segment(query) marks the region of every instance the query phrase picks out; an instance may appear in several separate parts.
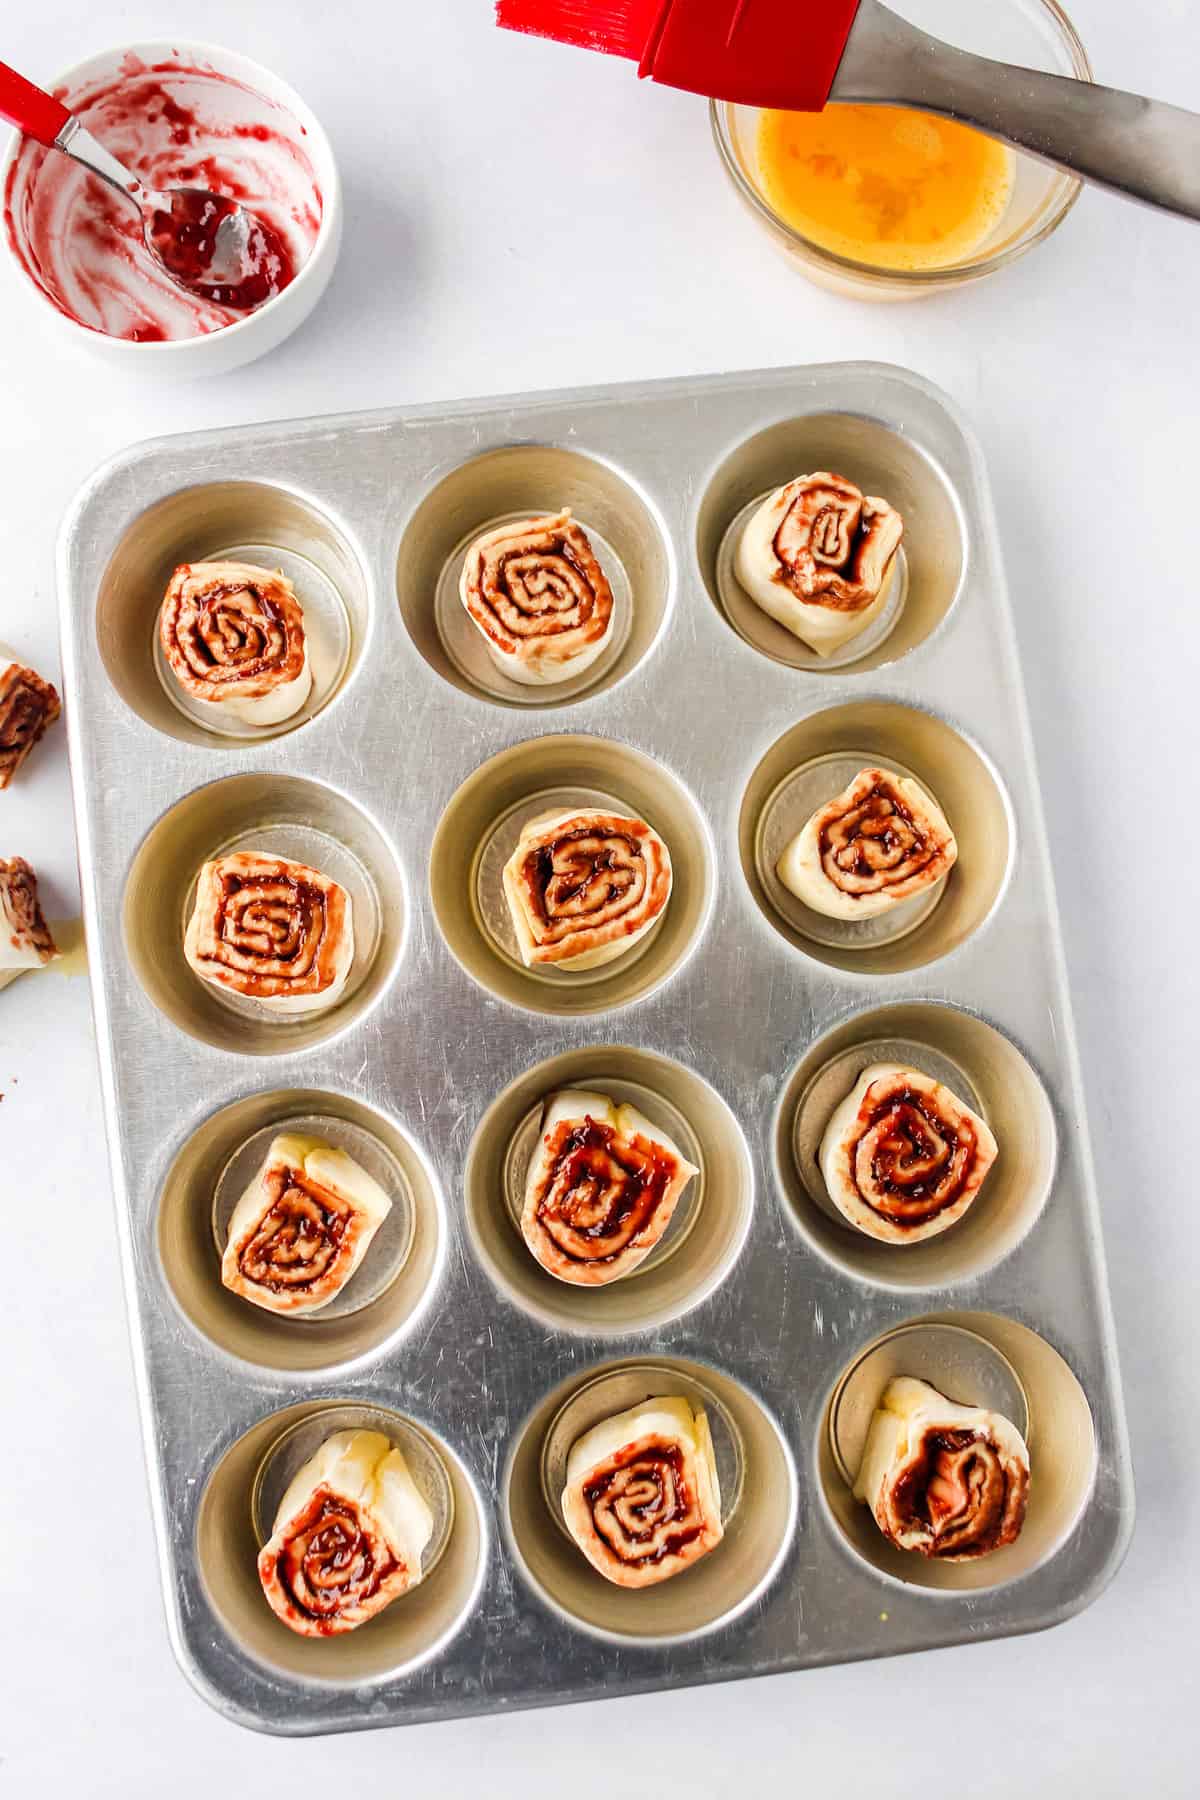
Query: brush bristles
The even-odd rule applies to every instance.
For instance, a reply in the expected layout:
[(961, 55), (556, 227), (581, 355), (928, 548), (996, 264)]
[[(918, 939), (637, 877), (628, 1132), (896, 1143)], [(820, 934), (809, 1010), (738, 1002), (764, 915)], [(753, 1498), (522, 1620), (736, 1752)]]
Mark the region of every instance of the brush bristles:
[(662, 0), (496, 0), (496, 21), (501, 27), (553, 39), (559, 42), (640, 61), (647, 39), (662, 8)]

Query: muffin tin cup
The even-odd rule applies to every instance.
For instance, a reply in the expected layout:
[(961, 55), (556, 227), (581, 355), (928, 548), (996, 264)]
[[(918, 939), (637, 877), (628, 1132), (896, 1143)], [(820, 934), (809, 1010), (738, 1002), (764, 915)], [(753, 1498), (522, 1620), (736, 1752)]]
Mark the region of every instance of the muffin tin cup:
[[(649, 500), (627, 476), (595, 456), (564, 446), (523, 444), (496, 449), (454, 467), (427, 493), (404, 526), (394, 579), (402, 618), (416, 648), (436, 673), (462, 690), (507, 707), (558, 708), (612, 686), (637, 667), (656, 645), (674, 599), (674, 564), (665, 531)], [(467, 549), (486, 530), (517, 520), (566, 510), (587, 533), (614, 594), (612, 639), (591, 666), (558, 682), (536, 686), (520, 684), (498, 668), (461, 601), (459, 585)]]
[[(682, 1064), (626, 1045), (569, 1051), (546, 1060), (521, 1075), (494, 1100), (475, 1131), (468, 1157), (463, 1188), (474, 1249), (499, 1290), (533, 1316), (559, 1330), (600, 1336), (659, 1326), (695, 1307), (728, 1276), (749, 1230), (753, 1201), (753, 1170), (749, 1151), (733, 1114), (710, 1086)], [(698, 1171), (686, 1187), (663, 1237), (642, 1263), (614, 1281), (598, 1286), (576, 1286), (551, 1276), (533, 1257), (520, 1232), (526, 1173), (537, 1147), (543, 1101), (558, 1090), (572, 1087), (602, 1092), (618, 1104), (631, 1103), (668, 1134)]]
[[(89, 483), (66, 526), (60, 556), (67, 706), (98, 1037), (171, 1634), (192, 1681), (229, 1716), (285, 1735), (410, 1722), (594, 1697), (625, 1693), (923, 1649), (1043, 1627), (1086, 1605), (1121, 1561), (1133, 1497), (1087, 1140), (1044, 832), (987, 485), (972, 439), (946, 398), (904, 371), (856, 363), (254, 427), (134, 449)], [(1021, 1579), (1002, 1565), (968, 1592), (931, 1590), (885, 1566), (832, 1460), (824, 1418), (842, 1374), (886, 1332), (927, 1318), (987, 1337), (1017, 1372), (1031, 1405), (1035, 1493)], [(149, 628), (166, 561), (191, 549), (153, 524), (232, 488), (300, 498), (350, 546), (358, 567), (327, 565), (355, 627), (347, 679), (316, 718), (263, 743), (194, 737), (153, 674)], [(248, 1503), (262, 1458), (293, 1424), (330, 1403), (386, 1409), (433, 1442), (454, 1486), (454, 1529), (426, 1583), (371, 1625), (310, 1651), (272, 1616), (258, 1589)], [(837, 464), (907, 512), (902, 603), (887, 638), (840, 667), (805, 666), (733, 626), (713, 581), (739, 510), (783, 478)], [(555, 1522), (553, 1461), (588, 1414), (669, 1390), (703, 1396), (742, 1469), (724, 1541), (683, 1575), (633, 1594), (606, 1584)], [(628, 577), (630, 633), (589, 685), (517, 701), (451, 659), (455, 558), (470, 533), (513, 511), (570, 505)], [(362, 889), (363, 961), (337, 1008), (288, 1023), (228, 1004), (196, 980), (182, 957), (182, 925), (200, 861), (265, 829)], [(635, 1100), (701, 1169), (653, 1255), (611, 1286), (580, 1290), (549, 1277), (526, 1251), (516, 1220), (542, 1101), (567, 1081)], [(398, 1171), (409, 1196), (326, 1319), (276, 1320), (220, 1288), (217, 1249), (229, 1199), (276, 1124), (292, 1118), (348, 1134), (374, 1169)], [(813, 1150), (832, 1108), (873, 1054), (905, 1054), (981, 1107), (1000, 1139), (1000, 1156), (966, 1218), (925, 1245), (874, 1246), (824, 1210)], [(960, 861), (927, 910), (865, 944), (825, 937), (771, 899), (756, 836), (816, 800), (794, 782), (839, 781), (854, 758), (909, 770), (948, 812)], [(526, 970), (509, 933), (497, 877), (526, 817), (591, 800), (642, 815), (668, 843), (676, 882), (666, 913), (630, 955), (593, 971)], [(150, 721), (96, 643), (139, 593), (140, 689), (164, 709)], [(261, 515), (221, 519), (212, 546), (278, 542)]]
[[(653, 1647), (697, 1639), (729, 1622), (760, 1598), (780, 1567), (795, 1526), (798, 1493), (794, 1467), (778, 1425), (750, 1391), (713, 1368), (675, 1358), (617, 1363), (577, 1378), (547, 1397), (520, 1429), (505, 1474), (503, 1502), (506, 1528), (515, 1560), (541, 1600), (575, 1626), (611, 1641)], [(588, 1563), (568, 1532), (560, 1507), (568, 1456), (572, 1444), (595, 1425), (653, 1396), (680, 1396), (707, 1413), (717, 1462), (724, 1536), (715, 1548), (685, 1571), (648, 1589), (628, 1590), (608, 1581)]]
[[(719, 465), (707, 485), (696, 519), (696, 557), (707, 592), (726, 622), (760, 654), (793, 669), (829, 676), (850, 671), (860, 674), (899, 660), (935, 632), (954, 607), (966, 583), (970, 542), (961, 503), (944, 471), (920, 444), (885, 430), (876, 419), (816, 411), (782, 421), (740, 443)], [(742, 531), (760, 503), (796, 476), (829, 469), (854, 481), (864, 494), (886, 498), (903, 516), (905, 532), (889, 578), (889, 591), (883, 610), (864, 630), (824, 658), (754, 603), (739, 582), (733, 564)]]
[[(857, 1012), (816, 1041), (793, 1071), (782, 1094), (775, 1125), (775, 1158), (778, 1181), (806, 1243), (839, 1268), (875, 1286), (905, 1292), (975, 1279), (1014, 1250), (1035, 1223), (1051, 1192), (1057, 1160), (1057, 1133), (1052, 1109), (1040, 1080), (1016, 1046), (985, 1020), (943, 1004), (915, 1000)], [(822, 1136), (833, 1112), (852, 1090), (863, 1070), (874, 1063), (897, 1063), (936, 1079), (988, 1122), (999, 1145), (998, 1156), (966, 1213), (944, 1231), (911, 1243), (879, 1242), (847, 1222), (827, 1192), (818, 1159)]]
[[(816, 1457), (821, 1492), (828, 1514), (847, 1549), (886, 1581), (949, 1598), (1001, 1588), (1042, 1568), (1074, 1531), (1091, 1494), (1096, 1470), (1096, 1430), (1086, 1395), (1066, 1361), (1042, 1336), (1016, 1321), (985, 1313), (956, 1313), (909, 1322), (890, 1331), (865, 1348), (839, 1378), (822, 1417)], [(852, 1488), (872, 1414), (889, 1380), (905, 1374), (927, 1381), (952, 1400), (1001, 1412), (1024, 1436), (1030, 1452), (1029, 1502), (1024, 1525), (1016, 1542), (984, 1557), (963, 1562), (926, 1557), (894, 1547), (879, 1530), (868, 1507), (853, 1498)]]
[[(192, 1327), (212, 1346), (243, 1362), (309, 1379), (373, 1355), (414, 1327), (431, 1302), (444, 1258), (446, 1230), (444, 1206), (427, 1163), (410, 1137), (393, 1121), (351, 1096), (310, 1089), (265, 1090), (248, 1095), (211, 1114), (187, 1139), (170, 1164), (159, 1198), (156, 1221), (157, 1252), (169, 1291)], [(280, 1316), (229, 1291), (221, 1282), (220, 1264), (232, 1211), (262, 1161), (272, 1137), (285, 1130), (314, 1135), (351, 1155), (383, 1188), (393, 1205), (350, 1281), (333, 1301), (310, 1315)]]
[[(407, 910), (404, 880), (391, 848), (380, 830), (354, 802), (323, 784), (292, 776), (249, 773), (220, 780), (187, 795), (157, 821), (138, 848), (125, 881), (123, 907), (124, 941), (129, 963), (149, 1000), (179, 1029), (222, 1050), (264, 1056), (292, 1052), (321, 1043), (362, 1016), (387, 985), (403, 950)], [(350, 895), (355, 953), (345, 988), (330, 1006), (301, 1014), (279, 1015), (262, 1003), (202, 980), (185, 960), (183, 943), (203, 862), (245, 850), (266, 853), (306, 864), (338, 882)]]
[[(984, 925), (1002, 896), (1011, 868), (1015, 836), (1010, 802), (990, 761), (949, 723), (931, 713), (885, 700), (862, 700), (810, 714), (776, 741), (754, 770), (742, 799), (738, 843), (746, 881), (763, 915), (790, 945), (848, 975), (879, 978), (925, 967), (957, 949)], [(876, 766), (917, 780), (942, 809), (958, 842), (958, 859), (947, 875), (934, 886), (871, 919), (846, 921), (824, 917), (790, 892), (777, 875), (778, 858), (815, 812), (842, 791), (862, 769)]]
[[(356, 1689), (409, 1675), (444, 1649), (472, 1612), (485, 1572), (489, 1533), (474, 1482), (448, 1445), (431, 1429), (387, 1406), (328, 1400), (298, 1404), (267, 1417), (236, 1439), (207, 1476), (197, 1514), (194, 1555), (209, 1604), (234, 1642), (275, 1679)], [(264, 1597), (257, 1573), (257, 1554), (274, 1527), (274, 1512), (292, 1475), (336, 1430), (379, 1430), (404, 1454), (416, 1486), (430, 1506), (435, 1528), (422, 1560), (423, 1580), (353, 1632), (316, 1640), (296, 1634), (276, 1617)]]
[[(307, 498), (274, 485), (244, 479), (190, 486), (159, 501), (137, 517), (123, 534), (110, 559), (97, 596), (95, 620), (97, 646), (106, 671), (121, 699), (146, 723), (169, 736), (209, 748), (242, 748), (287, 734), (314, 719), (336, 698), (356, 665), (369, 630), (370, 603), (362, 556), (345, 529)], [(159, 613), (173, 570), (182, 563), (228, 559), (245, 562), (288, 576), (303, 611), (312, 687), (306, 702), (292, 716), (270, 727), (256, 726), (225, 715), (224, 709), (192, 699), (167, 666), (159, 636)]]
[[(629, 746), (598, 738), (574, 735), (536, 738), (520, 743), (485, 764), (455, 793), (438, 824), (430, 855), (430, 887), (435, 917), (448, 947), (467, 973), (493, 996), (529, 1010), (566, 1016), (606, 1012), (648, 995), (678, 971), (696, 946), (711, 909), (714, 884), (714, 852), (706, 826), (694, 800), (668, 770)], [(672, 887), (668, 903), (650, 930), (623, 955), (597, 969), (581, 970), (523, 965), (500, 879), (525, 825), (548, 814), (586, 809), (608, 810), (643, 819), (665, 840), (671, 857)]]

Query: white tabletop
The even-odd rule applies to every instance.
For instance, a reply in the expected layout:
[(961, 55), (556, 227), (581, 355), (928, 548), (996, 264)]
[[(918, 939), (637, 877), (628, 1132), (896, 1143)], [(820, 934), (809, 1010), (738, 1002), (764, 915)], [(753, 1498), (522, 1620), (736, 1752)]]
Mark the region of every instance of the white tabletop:
[[(128, 441), (163, 432), (454, 396), (846, 357), (907, 363), (945, 386), (972, 416), (991, 466), (1041, 762), (1100, 1178), (1139, 1492), (1139, 1530), (1118, 1580), (1090, 1611), (1048, 1635), (886, 1662), (553, 1711), (294, 1744), (254, 1736), (211, 1713), (174, 1667), (163, 1622), (117, 1262), (86, 983), (51, 974), (22, 980), (0, 998), (0, 1205), (11, 1248), (0, 1319), (8, 1462), (0, 1486), (0, 1785), (10, 1794), (209, 1796), (281, 1791), (284, 1780), (387, 1782), (387, 1791), (539, 1795), (762, 1794), (773, 1777), (814, 1795), (916, 1794), (941, 1778), (970, 1795), (1194, 1793), (1197, 1544), (1195, 1308), (1200, 1285), (1195, 1157), (1197, 810), (1190, 797), (1200, 666), (1196, 303), (1200, 285), (1200, 231), (1093, 192), (1052, 241), (990, 285), (917, 305), (875, 308), (823, 295), (786, 267), (724, 186), (700, 102), (635, 82), (629, 66), (493, 33), (488, 0), (331, 8), (325, 0), (209, 0), (203, 9), (55, 0), (5, 19), (0, 55), (37, 78), (138, 30), (193, 29), (279, 68), (329, 127), (345, 173), (349, 232), (335, 286), (307, 327), (265, 362), (211, 384), (136, 394), (29, 315), (6, 268), (0, 297), (0, 635), (50, 677), (58, 671), (52, 550), (59, 516), (85, 473)], [(1100, 78), (1200, 108), (1200, 11), (1187, 0), (1071, 0)], [(75, 854), (62, 727), (0, 801), (0, 854), (24, 853), (41, 871), (52, 916), (77, 910)]]

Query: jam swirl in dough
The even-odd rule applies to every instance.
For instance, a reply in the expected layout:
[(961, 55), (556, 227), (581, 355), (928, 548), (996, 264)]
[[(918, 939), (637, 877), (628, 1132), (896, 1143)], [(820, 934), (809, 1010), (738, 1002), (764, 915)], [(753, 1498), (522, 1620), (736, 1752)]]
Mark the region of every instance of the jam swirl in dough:
[(461, 600), (498, 666), (510, 677), (526, 685), (552, 683), (581, 673), (593, 663), (611, 639), (614, 615), (613, 593), (585, 531), (564, 511), (502, 526), (481, 536), (468, 548), (460, 585)]
[(569, 1453), (562, 1503), (564, 1523), (583, 1555), (603, 1578), (622, 1588), (642, 1588), (672, 1578), (712, 1551), (723, 1539), (720, 1487), (707, 1415), (682, 1396), (655, 1397), (599, 1423), (575, 1442)]
[(185, 956), (197, 976), (213, 985), (282, 1010), (306, 1011), (331, 1004), (344, 987), (354, 956), (351, 897), (338, 883), (311, 867), (263, 852), (236, 852), (202, 865), (185, 941)]
[(0, 646), (0, 790), (6, 788), (47, 729), (60, 716), (61, 704), (57, 690), (30, 668), (14, 660), (7, 661), (5, 651)]
[(568, 1088), (548, 1097), (544, 1105), (538, 1143), (527, 1172), (520, 1230), (533, 1257), (555, 1278), (576, 1285), (598, 1287), (636, 1270), (664, 1236), (683, 1191), (698, 1172), (667, 1134), (629, 1102), (617, 1104), (605, 1093)]
[(819, 1160), (828, 1195), (846, 1222), (881, 1242), (905, 1243), (936, 1235), (960, 1220), (974, 1201), (999, 1151), (986, 1120), (960, 1100), (948, 1087), (917, 1070), (898, 1064), (872, 1064), (863, 1070), (853, 1090), (831, 1115), (821, 1142)]
[(526, 826), (503, 874), (504, 889), (525, 964), (544, 964), (578, 968), (593, 967), (621, 955), (650, 930), (667, 905), (673, 883), (670, 856), (664, 841), (643, 820), (620, 814), (590, 810), (535, 820)]
[(298, 1471), (281, 1499), (271, 1535), (258, 1555), (258, 1572), (265, 1599), (281, 1622), (301, 1637), (324, 1637), (354, 1630), (423, 1580), (423, 1555), (435, 1525), (431, 1510), (417, 1487), (403, 1453), (382, 1433), (368, 1430), (345, 1430), (334, 1433)]
[(583, 1489), (596, 1529), (612, 1553), (628, 1563), (658, 1563), (696, 1541), (703, 1527), (696, 1498), (689, 1486), (681, 1451), (677, 1445), (648, 1443), (616, 1457), (612, 1465)]
[(245, 1280), (274, 1291), (302, 1291), (323, 1283), (341, 1253), (342, 1243), (354, 1215), (352, 1207), (329, 1189), (320, 1186), (295, 1169), (272, 1170), (268, 1178), (268, 1206), (251, 1237), (238, 1249), (238, 1267)]
[(889, 1382), (872, 1417), (854, 1495), (870, 1507), (881, 1532), (899, 1549), (949, 1561), (971, 1560), (992, 1553), (1016, 1541), (1024, 1523), (1030, 1487), (1030, 1455), (1020, 1431), (1000, 1413), (955, 1403), (924, 1381), (902, 1375)]
[(679, 1162), (646, 1138), (619, 1136), (613, 1126), (588, 1118), (576, 1125), (564, 1120), (549, 1148), (554, 1172), (537, 1205), (538, 1221), (554, 1240), (561, 1253), (577, 1261), (589, 1262), (617, 1256), (645, 1228), (661, 1203)]
[(340, 1621), (351, 1611), (364, 1608), (378, 1595), (381, 1585), (398, 1567), (386, 1546), (372, 1540), (353, 1501), (320, 1489), (294, 1523), (278, 1559), (279, 1578), (294, 1609), (316, 1625), (321, 1635), (343, 1628)]

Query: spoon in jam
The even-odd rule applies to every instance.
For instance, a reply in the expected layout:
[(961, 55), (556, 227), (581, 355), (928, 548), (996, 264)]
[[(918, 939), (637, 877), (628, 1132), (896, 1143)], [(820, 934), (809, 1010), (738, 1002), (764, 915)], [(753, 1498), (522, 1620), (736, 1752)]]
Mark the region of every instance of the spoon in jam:
[(173, 282), (198, 298), (234, 311), (249, 312), (261, 306), (288, 285), (294, 273), (287, 249), (275, 231), (251, 211), (228, 198), (199, 188), (148, 189), (58, 100), (0, 62), (0, 117), (48, 148), (61, 151), (105, 181), (141, 213), (143, 239), (149, 251)]

